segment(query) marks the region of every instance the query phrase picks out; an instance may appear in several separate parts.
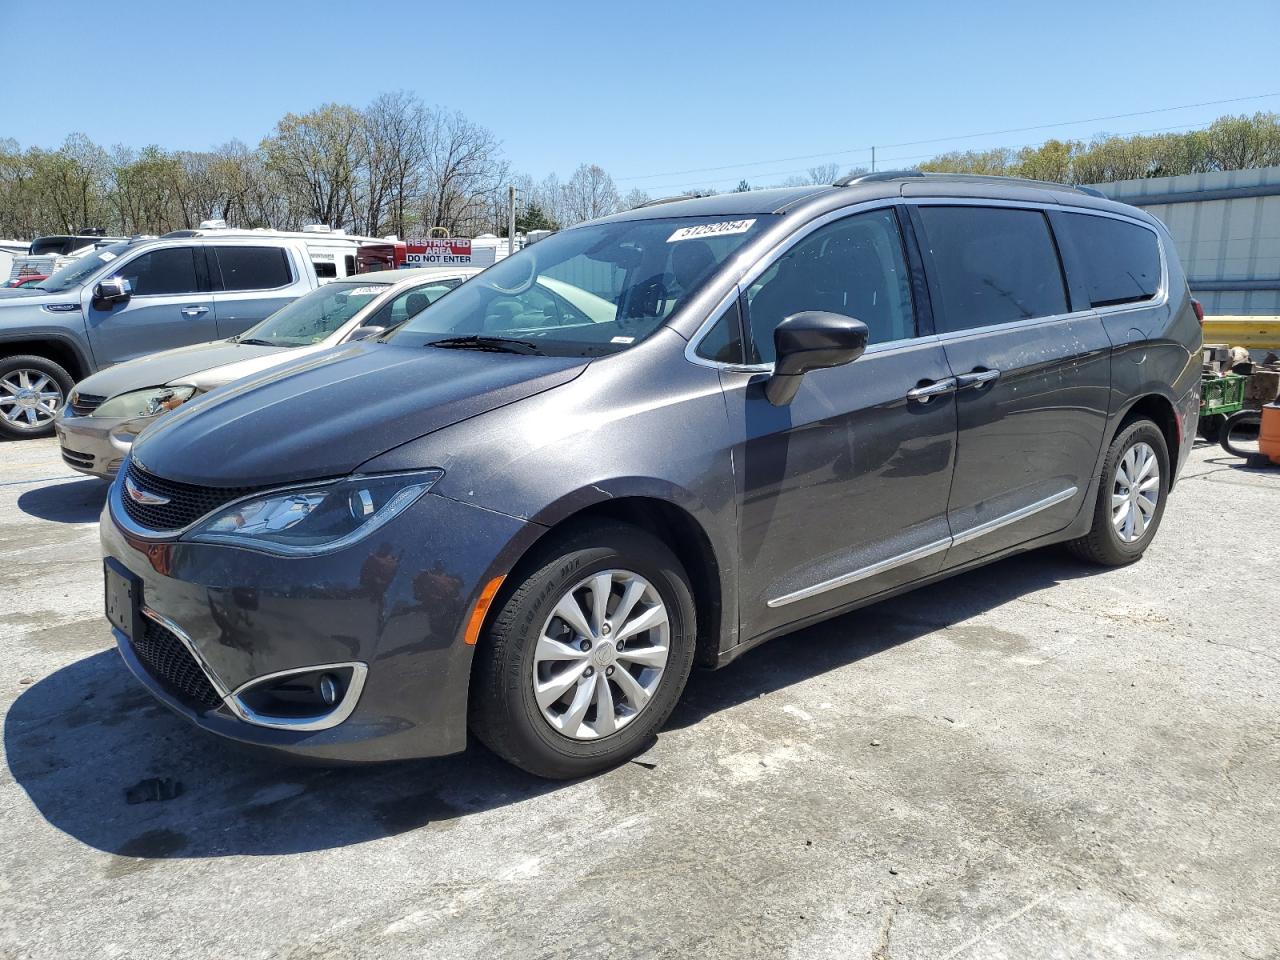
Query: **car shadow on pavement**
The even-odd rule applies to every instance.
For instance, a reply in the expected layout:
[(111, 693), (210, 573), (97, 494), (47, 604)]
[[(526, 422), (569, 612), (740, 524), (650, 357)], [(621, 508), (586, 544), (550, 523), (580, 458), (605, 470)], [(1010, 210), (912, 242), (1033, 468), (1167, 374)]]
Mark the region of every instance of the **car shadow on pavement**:
[[(249, 752), (195, 728), (159, 704), (137, 684), (114, 650), (103, 650), (62, 669), (26, 688), (9, 710), (4, 725), (4, 745), (11, 774), (49, 823), (85, 844), (121, 857), (117, 869), (127, 872), (137, 859), (283, 854), (342, 847), (417, 829), (445, 829), (460, 817), (525, 800), (561, 787), (510, 767), (477, 745), (458, 757), (342, 768), (285, 765), (278, 757)], [(708, 715), (859, 660), (980, 613), (1026, 593), (1095, 572), (1055, 551), (1037, 551), (771, 641), (719, 672), (697, 671), (668, 728), (687, 727)]]
[(17, 499), (18, 509), (35, 518), (57, 522), (74, 524), (98, 521), (111, 485), (109, 481), (98, 479), (86, 479), (76, 481), (55, 483), (36, 487), (21, 494)]

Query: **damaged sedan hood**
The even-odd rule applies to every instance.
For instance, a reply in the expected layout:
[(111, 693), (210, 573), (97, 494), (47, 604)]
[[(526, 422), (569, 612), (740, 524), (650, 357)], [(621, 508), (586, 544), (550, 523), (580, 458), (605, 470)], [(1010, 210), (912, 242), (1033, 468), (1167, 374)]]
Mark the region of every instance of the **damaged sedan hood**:
[(133, 446), (132, 456), (141, 468), (166, 479), (205, 486), (261, 486), (346, 475), (369, 459), (392, 448), (458, 422), (571, 381), (588, 365), (584, 358), (531, 356), (418, 346), (406, 347), (368, 341), (355, 343), (292, 361), (187, 403), (146, 430)]

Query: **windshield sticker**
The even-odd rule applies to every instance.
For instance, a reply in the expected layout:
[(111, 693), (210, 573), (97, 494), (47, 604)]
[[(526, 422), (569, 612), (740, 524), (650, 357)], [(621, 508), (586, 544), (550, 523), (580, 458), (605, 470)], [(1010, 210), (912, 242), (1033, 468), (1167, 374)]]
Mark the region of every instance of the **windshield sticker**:
[(688, 239), (739, 234), (747, 232), (757, 221), (753, 219), (726, 221), (681, 228), (674, 231), (668, 239), (668, 243), (676, 242)]
[(610, 344), (629, 344), (634, 343), (635, 337), (631, 336), (616, 336), (611, 339)]
[(110, 251), (104, 251), (99, 252), (99, 258), (105, 262), (109, 262), (116, 258), (116, 254)]
[(386, 286), (364, 286), (354, 288), (345, 292), (346, 294), (354, 296), (363, 295), (374, 295), (383, 291)]

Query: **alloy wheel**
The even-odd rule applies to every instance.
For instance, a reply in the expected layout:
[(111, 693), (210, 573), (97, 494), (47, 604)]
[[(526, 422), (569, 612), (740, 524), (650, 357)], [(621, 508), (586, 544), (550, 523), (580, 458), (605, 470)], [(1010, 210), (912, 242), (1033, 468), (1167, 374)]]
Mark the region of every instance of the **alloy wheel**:
[(63, 391), (57, 382), (49, 375), (37, 369), (19, 368), (10, 371), (0, 378), (0, 417), (8, 423), (23, 429), (46, 425), (52, 421), (64, 402)]
[(596, 740), (621, 730), (646, 708), (659, 686), (668, 662), (670, 630), (668, 611), (657, 589), (645, 578), (628, 570), (612, 569), (591, 574), (563, 595), (543, 626), (536, 643), (533, 660), (533, 692), (543, 718), (559, 733), (573, 740)]
[(1160, 482), (1159, 461), (1153, 448), (1147, 442), (1139, 442), (1127, 450), (1117, 465), (1111, 499), (1113, 525), (1120, 539), (1126, 543), (1134, 543), (1144, 536), (1155, 517), (1160, 495)]

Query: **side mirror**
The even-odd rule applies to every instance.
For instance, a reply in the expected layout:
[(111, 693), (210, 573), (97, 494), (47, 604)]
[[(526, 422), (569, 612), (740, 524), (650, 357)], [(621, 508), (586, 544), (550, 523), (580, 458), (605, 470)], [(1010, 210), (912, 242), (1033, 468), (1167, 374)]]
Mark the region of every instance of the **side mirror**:
[(766, 398), (775, 406), (789, 405), (798, 390), (802, 376), (808, 371), (838, 366), (853, 362), (865, 351), (869, 334), (867, 326), (859, 320), (839, 314), (819, 311), (806, 311), (786, 317), (774, 330), (776, 360), (773, 373), (765, 385)]
[(93, 289), (93, 300), (98, 303), (109, 305), (127, 301), (132, 295), (131, 282), (124, 278), (109, 278), (98, 283)]
[(387, 328), (383, 326), (370, 325), (357, 327), (346, 337), (344, 342), (352, 342), (369, 338), (374, 337), (384, 332)]

